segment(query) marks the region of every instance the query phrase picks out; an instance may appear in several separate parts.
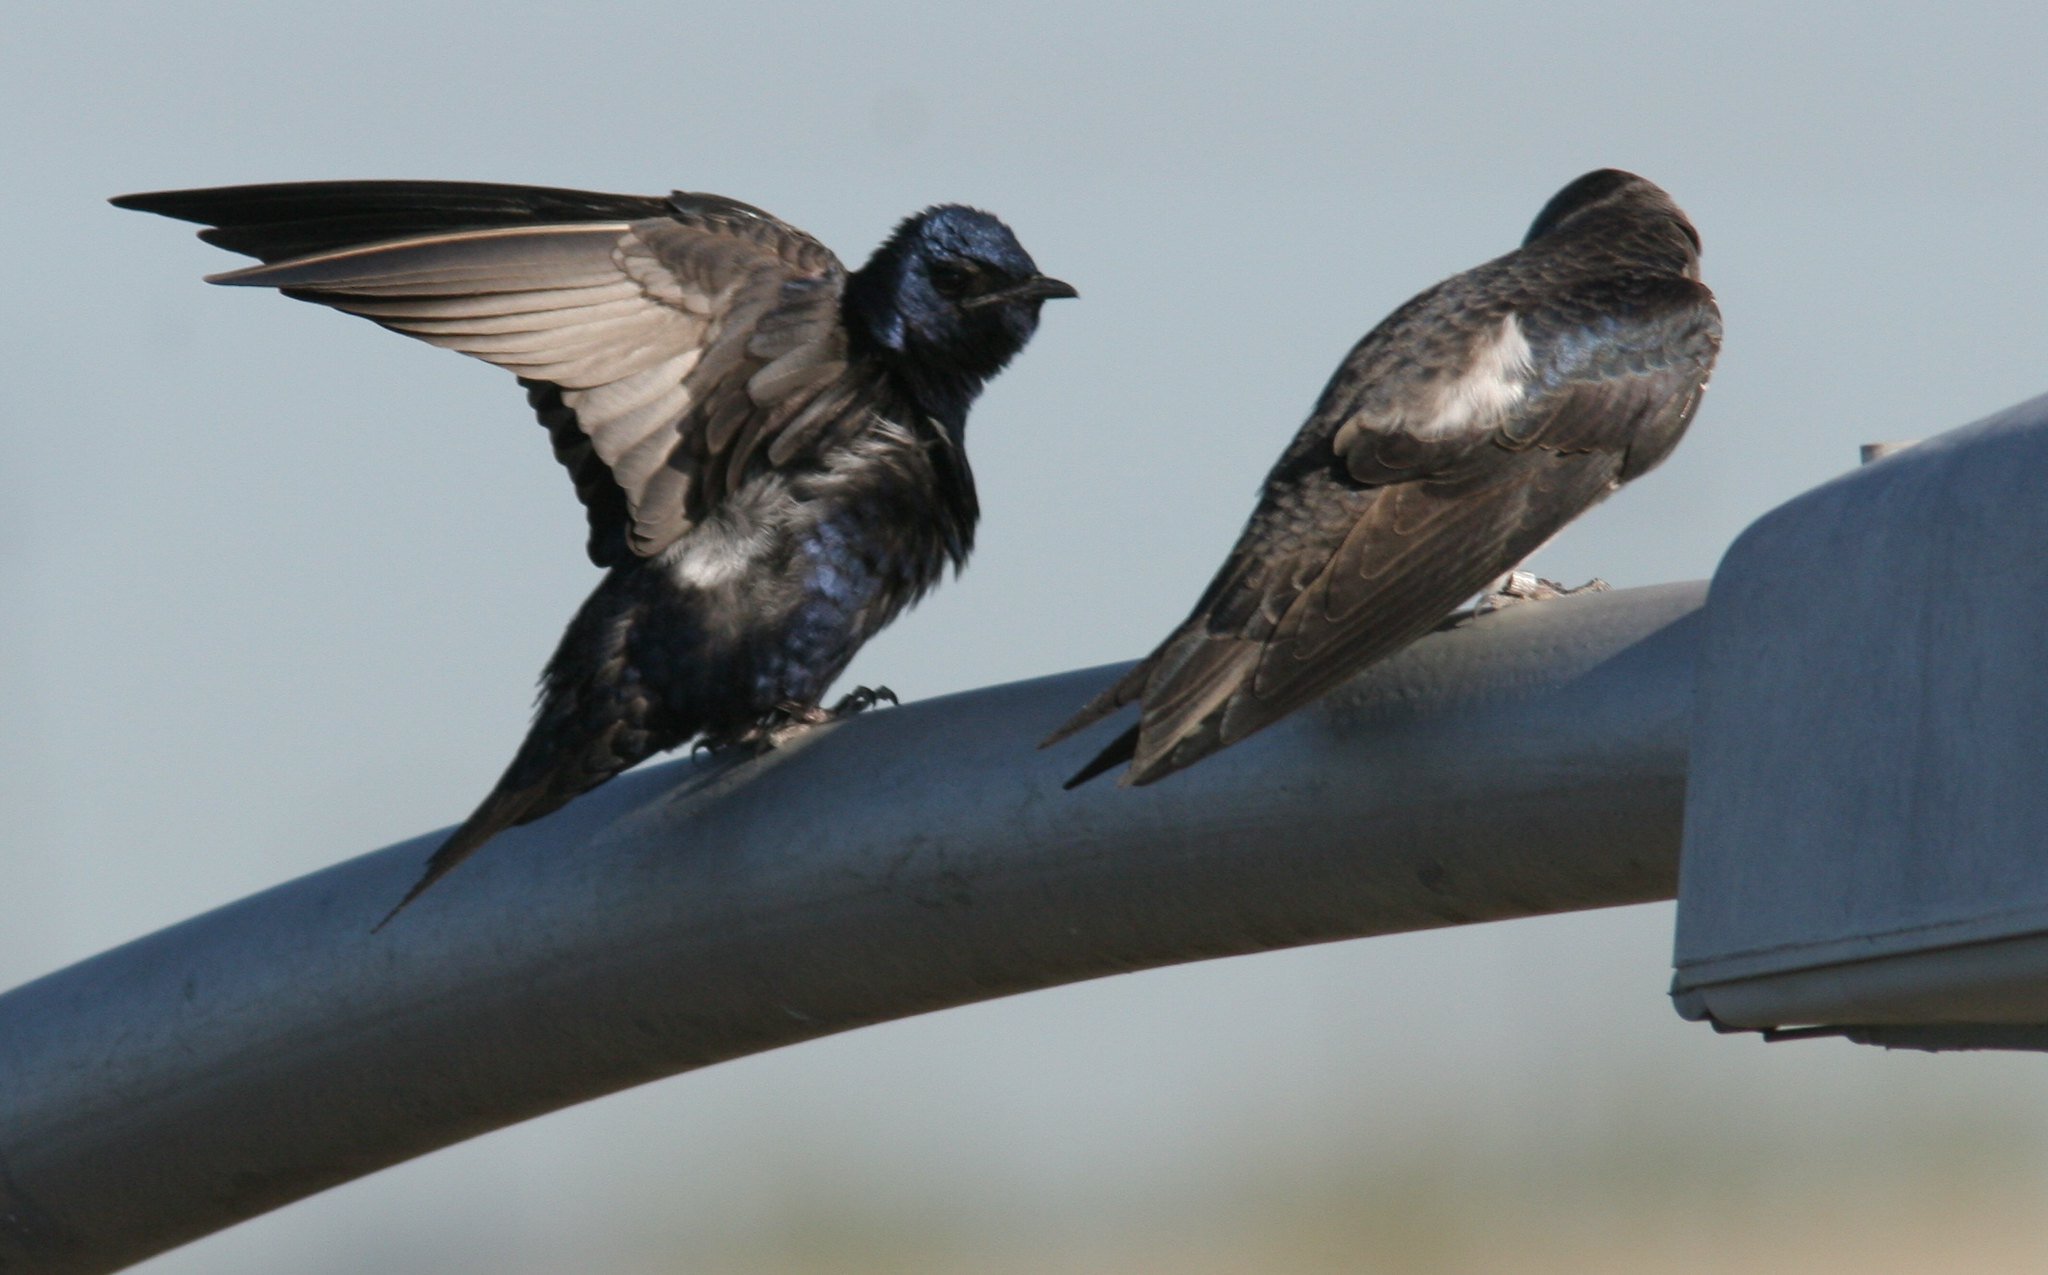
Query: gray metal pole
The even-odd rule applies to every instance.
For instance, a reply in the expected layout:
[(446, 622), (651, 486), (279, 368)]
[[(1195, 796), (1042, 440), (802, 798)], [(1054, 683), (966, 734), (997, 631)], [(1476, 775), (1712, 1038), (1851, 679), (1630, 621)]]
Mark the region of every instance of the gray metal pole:
[(1684, 584), (1521, 605), (1433, 636), (1307, 712), (1185, 773), (1143, 790), (1058, 787), (1106, 732), (1042, 754), (1033, 745), (1109, 675), (1096, 669), (875, 712), (751, 762), (684, 760), (624, 778), (548, 820), (505, 835), (377, 935), (368, 929), (411, 881), (436, 838), (425, 837), (301, 878), (73, 966), (0, 997), (0, 1271), (57, 1274), (110, 1271), (335, 1184), (509, 1123), (694, 1067), (888, 1019), (1126, 970), (1350, 937), (1671, 897), (1674, 888), (1703, 584)]

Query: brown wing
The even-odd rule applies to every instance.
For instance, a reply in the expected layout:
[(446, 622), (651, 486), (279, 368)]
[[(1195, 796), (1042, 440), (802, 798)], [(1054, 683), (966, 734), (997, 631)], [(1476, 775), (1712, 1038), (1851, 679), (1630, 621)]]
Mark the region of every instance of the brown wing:
[[(334, 244), (356, 213), (328, 219), (324, 249), (212, 277), (222, 284), (274, 287), (503, 367), (519, 376), (591, 516), (591, 557), (602, 566), (659, 553), (710, 512), (769, 451), (786, 460), (818, 422), (804, 410), (847, 369), (839, 302), (845, 272), (838, 259), (814, 239), (756, 209), (714, 196), (678, 194), (665, 201), (593, 195), (575, 206), (576, 192), (540, 192), (552, 197), (499, 224), (427, 231), (370, 243)], [(361, 184), (290, 187), (298, 204), (317, 204), (324, 189), (339, 201), (366, 189), (389, 193), (371, 225), (404, 225), (406, 198), (431, 209), (414, 222), (428, 227), (485, 215), (440, 192), (508, 191), (510, 200), (524, 188)], [(321, 238), (267, 229), (250, 251)], [(541, 220), (559, 207), (575, 220)], [(651, 205), (662, 215), (625, 217)]]
[(1194, 613), (1154, 654), (1090, 704), (1062, 735), (1136, 699), (1143, 703), (1138, 731), (1112, 745), (1076, 782), (1130, 756), (1129, 783), (1146, 784), (1261, 729), (1434, 628), (1458, 605), (1530, 553), (1579, 513), (1669, 452), (1695, 411), (1719, 344), (1719, 317), (1704, 287), (1674, 279), (1656, 298), (1634, 297), (1628, 322), (1560, 329), (1557, 315), (1508, 316), (1457, 353), (1461, 375), (1389, 376), (1378, 366), (1387, 347), (1414, 344), (1368, 337), (1338, 375), (1288, 457), (1335, 459), (1291, 472), (1285, 458), (1249, 526)]

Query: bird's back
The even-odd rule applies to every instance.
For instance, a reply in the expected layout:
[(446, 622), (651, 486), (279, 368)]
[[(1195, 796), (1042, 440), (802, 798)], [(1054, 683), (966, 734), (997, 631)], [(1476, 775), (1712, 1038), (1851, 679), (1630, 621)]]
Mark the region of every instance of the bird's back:
[(1150, 783), (1266, 726), (1436, 627), (1452, 610), (1544, 543), (1570, 519), (1667, 455), (1692, 418), (1719, 345), (1720, 320), (1709, 291), (1697, 281), (1697, 236), (1663, 191), (1627, 174), (1601, 173), (1561, 191), (1521, 247), (1417, 294), (1360, 340), (1331, 377), (1309, 418), (1271, 471), (1241, 538), (1186, 621), (1153, 653), (1078, 715), (1062, 735), (1136, 700), (1141, 722), (1075, 777), (1076, 783), (1130, 758), (1127, 782)]

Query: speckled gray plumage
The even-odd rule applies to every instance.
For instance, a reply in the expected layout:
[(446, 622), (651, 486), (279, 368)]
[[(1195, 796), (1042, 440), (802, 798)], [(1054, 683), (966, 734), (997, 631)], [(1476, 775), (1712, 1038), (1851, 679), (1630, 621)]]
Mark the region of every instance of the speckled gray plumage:
[(1425, 633), (1591, 505), (1666, 457), (1693, 418), (1720, 346), (1721, 324), (1711, 293), (1698, 279), (1699, 239), (1684, 215), (1659, 187), (1632, 174), (1600, 169), (1567, 186), (1542, 211), (1521, 248), (1428, 289), (1396, 310), (1352, 349), (1270, 474), (1244, 533), (1188, 619), (1153, 652), (1046, 742), (1051, 743), (1135, 702), (1141, 718), (1070, 781), (1076, 784), (1129, 760), (1125, 784), (1151, 783), (1261, 729)]
[(1042, 274), (1005, 225), (987, 213), (947, 204), (907, 218), (860, 271), (850, 273), (818, 241), (758, 209), (722, 197), (681, 192), (662, 198), (466, 183), (366, 182), (243, 187), (124, 196), (116, 204), (207, 224), (204, 239), (264, 262), (214, 281), (276, 288), (501, 366), (517, 375), (589, 515), (589, 555), (608, 574), (572, 620), (544, 674), (534, 725), (496, 789), (437, 851), (400, 908), (499, 831), (546, 814), (647, 756), (697, 738), (717, 744), (759, 741), (778, 719), (818, 715), (819, 700), (862, 644), (969, 555), (979, 512), (963, 439), (970, 403), (1033, 334), (1042, 301), (1075, 292)]

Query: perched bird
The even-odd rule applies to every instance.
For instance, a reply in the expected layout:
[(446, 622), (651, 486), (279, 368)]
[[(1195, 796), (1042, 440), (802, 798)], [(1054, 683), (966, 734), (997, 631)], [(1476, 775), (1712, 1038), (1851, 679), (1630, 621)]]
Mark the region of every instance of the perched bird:
[(1128, 760), (1125, 786), (1153, 782), (1263, 728), (1429, 631), (1594, 503), (1661, 461), (1675, 446), (1698, 406), (1721, 343), (1721, 321), (1712, 294), (1698, 279), (1699, 238), (1665, 191), (1633, 173), (1600, 169), (1569, 184), (1543, 207), (1519, 249), (1431, 287), (1396, 310), (1352, 349), (1270, 474), (1242, 536), (1188, 618), (1155, 650), (1045, 742), (1051, 744), (1131, 703), (1139, 704), (1139, 720), (1068, 782), (1070, 788)]
[(875, 693), (857, 693), (830, 712), (819, 701), (862, 644), (969, 555), (979, 511), (962, 437), (970, 404), (1034, 333), (1043, 301), (1077, 293), (1040, 270), (1006, 225), (988, 212), (937, 205), (904, 220), (861, 269), (851, 272), (813, 237), (754, 207), (714, 195), (627, 196), (533, 187), (435, 182), (334, 182), (234, 187), (120, 196), (115, 205), (204, 224), (203, 240), (266, 263), (211, 277), (215, 283), (273, 287), (503, 367), (516, 375), (588, 513), (590, 559), (608, 573), (571, 621), (544, 673), (533, 727), (497, 786), (436, 852), (395, 913), (501, 830), (539, 818), (650, 755), (692, 741), (760, 746), (781, 730), (866, 706)]

